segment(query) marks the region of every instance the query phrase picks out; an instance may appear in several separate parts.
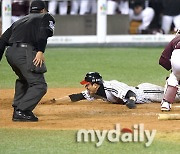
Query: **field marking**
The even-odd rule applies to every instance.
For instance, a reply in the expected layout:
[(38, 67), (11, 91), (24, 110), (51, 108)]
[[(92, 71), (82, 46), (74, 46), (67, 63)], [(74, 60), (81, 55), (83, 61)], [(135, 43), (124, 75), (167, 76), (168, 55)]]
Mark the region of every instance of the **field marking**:
[(172, 106), (175, 108), (180, 108), (180, 106)]
[(159, 114), (158, 117), (159, 120), (180, 120), (180, 114)]

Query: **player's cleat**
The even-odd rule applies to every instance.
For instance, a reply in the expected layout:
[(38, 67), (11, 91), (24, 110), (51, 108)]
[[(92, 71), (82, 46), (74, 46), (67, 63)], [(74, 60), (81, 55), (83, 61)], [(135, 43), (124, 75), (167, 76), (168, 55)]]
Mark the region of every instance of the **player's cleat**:
[(161, 102), (161, 111), (167, 111), (167, 112), (171, 110), (171, 104), (168, 102), (164, 100)]

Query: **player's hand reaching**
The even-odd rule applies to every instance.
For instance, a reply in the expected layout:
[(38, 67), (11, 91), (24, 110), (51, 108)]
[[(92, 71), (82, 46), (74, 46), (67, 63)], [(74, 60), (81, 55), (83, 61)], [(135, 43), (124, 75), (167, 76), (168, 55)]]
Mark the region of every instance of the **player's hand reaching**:
[(43, 61), (44, 63), (45, 59), (43, 53), (44, 52), (38, 51), (33, 61), (34, 64), (37, 68), (38, 64), (41, 68)]

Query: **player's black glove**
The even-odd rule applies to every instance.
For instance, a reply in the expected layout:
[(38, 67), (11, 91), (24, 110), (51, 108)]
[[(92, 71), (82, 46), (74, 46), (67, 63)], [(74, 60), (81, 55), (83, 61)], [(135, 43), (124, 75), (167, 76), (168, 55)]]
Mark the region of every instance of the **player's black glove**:
[(136, 103), (135, 105), (136, 101), (136, 95), (133, 91), (129, 90), (126, 95), (125, 97), (127, 100), (126, 104), (125, 104), (129, 109), (133, 109), (136, 108)]
[(136, 103), (135, 105), (136, 101), (135, 100), (130, 98), (131, 99), (127, 99), (127, 101), (125, 105), (130, 109), (135, 109), (136, 107)]

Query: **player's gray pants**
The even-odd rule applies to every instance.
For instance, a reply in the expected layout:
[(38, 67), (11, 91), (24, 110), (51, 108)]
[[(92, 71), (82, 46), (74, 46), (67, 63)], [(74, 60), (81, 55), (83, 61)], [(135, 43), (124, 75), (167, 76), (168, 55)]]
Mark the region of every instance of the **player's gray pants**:
[(15, 87), (15, 91), (13, 104), (12, 106), (16, 108), (24, 111), (28, 110), (32, 111), (36, 106), (41, 99), (45, 94), (47, 90), (47, 85), (45, 81), (44, 76), (42, 73), (35, 73), (31, 72), (28, 68), (28, 60), (32, 60), (27, 58), (26, 52), (32, 52), (32, 49), (28, 47), (29, 48), (27, 48), (12, 46), (13, 47), (9, 47), (6, 52), (6, 57), (8, 62), (12, 68), (13, 70), (19, 78), (19, 79), (16, 80)]

